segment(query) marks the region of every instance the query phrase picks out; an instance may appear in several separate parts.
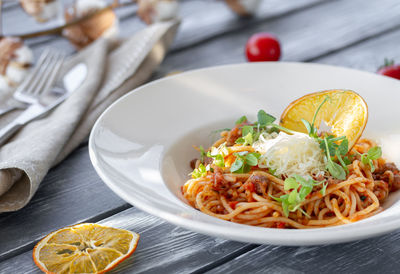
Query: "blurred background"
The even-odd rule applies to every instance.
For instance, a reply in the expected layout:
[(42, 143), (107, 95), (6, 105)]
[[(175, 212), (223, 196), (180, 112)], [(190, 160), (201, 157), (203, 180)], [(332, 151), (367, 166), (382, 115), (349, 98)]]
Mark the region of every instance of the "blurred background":
[[(385, 58), (396, 59), (398, 53), (393, 44), (385, 41), (395, 39), (399, 42), (400, 12), (400, 2), (391, 0), (374, 1), (356, 0), (349, 1), (341, 0), (182, 0), (141, 0), (137, 2), (132, 0), (29, 0), (9, 1), (2, 0), (2, 36), (22, 37), (35, 56), (46, 46), (60, 48), (69, 53), (79, 50), (100, 36), (126, 38), (153, 22), (179, 18), (181, 23), (171, 51), (163, 65), (157, 70), (155, 79), (172, 72), (228, 63), (246, 62), (245, 48), (247, 40), (255, 33), (266, 32), (273, 34), (280, 43), (281, 53), (278, 60), (315, 62), (354, 67), (375, 72), (383, 63)], [(76, 26), (83, 26), (84, 31), (76, 30)], [(74, 25), (69, 28), (65, 26), (69, 23)]]

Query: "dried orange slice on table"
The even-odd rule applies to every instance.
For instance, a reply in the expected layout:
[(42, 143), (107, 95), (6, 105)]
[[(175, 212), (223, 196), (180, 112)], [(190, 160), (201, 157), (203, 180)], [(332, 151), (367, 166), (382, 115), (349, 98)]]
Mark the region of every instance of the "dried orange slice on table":
[(35, 247), (33, 251), (33, 259), (35, 263), (40, 269), (46, 273), (105, 273), (113, 268), (128, 257), (135, 251), (139, 239), (139, 235), (131, 231), (104, 226), (98, 224), (84, 223), (73, 226), (64, 228), (51, 233), (41, 240)]
[(307, 133), (307, 130), (301, 119), (311, 122), (317, 109), (328, 95), (328, 100), (323, 104), (316, 117), (315, 126), (321, 130), (326, 131), (320, 127), (324, 122), (332, 135), (337, 136), (346, 136), (349, 142), (349, 149), (353, 146), (362, 135), (368, 119), (368, 108), (366, 103), (360, 95), (350, 90), (329, 90), (325, 91), (308, 94), (294, 101), (286, 108), (281, 117), (280, 124), (286, 128), (300, 132)]

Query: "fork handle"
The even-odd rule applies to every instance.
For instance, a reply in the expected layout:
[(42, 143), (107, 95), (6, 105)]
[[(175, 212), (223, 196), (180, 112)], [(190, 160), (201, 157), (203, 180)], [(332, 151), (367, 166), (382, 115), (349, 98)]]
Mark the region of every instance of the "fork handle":
[(0, 116), (12, 111), (13, 110), (17, 109), (17, 107), (15, 106), (6, 106), (8, 107), (0, 108)]
[(0, 145), (2, 145), (15, 133), (22, 127), (22, 124), (17, 123), (13, 121), (5, 126), (5, 127), (0, 129)]

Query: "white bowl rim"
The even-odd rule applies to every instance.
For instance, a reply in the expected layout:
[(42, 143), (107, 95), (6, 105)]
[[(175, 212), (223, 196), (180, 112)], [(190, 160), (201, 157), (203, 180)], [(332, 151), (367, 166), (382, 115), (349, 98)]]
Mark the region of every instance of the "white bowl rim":
[[(90, 133), (88, 146), (90, 159), (95, 170), (106, 185), (125, 201), (146, 212), (179, 226), (196, 232), (242, 242), (262, 244), (268, 244), (288, 246), (304, 246), (311, 245), (332, 244), (352, 241), (380, 235), (393, 231), (400, 228), (400, 214), (398, 219), (393, 219), (389, 220), (385, 223), (382, 222), (365, 226), (358, 226), (359, 222), (351, 224), (331, 227), (310, 229), (278, 229), (264, 228), (242, 225), (253, 231), (257, 230), (267, 232), (272, 235), (265, 239), (260, 239), (260, 236), (235, 228), (228, 230), (224, 227), (218, 225), (192, 220), (189, 221), (185, 218), (168, 212), (162, 211), (158, 208), (142, 202), (138, 200), (132, 200), (121, 188), (114, 184), (111, 178), (96, 164), (97, 158), (94, 146), (94, 134), (105, 115), (127, 97), (143, 89), (178, 77), (210, 70), (229, 68), (237, 66), (252, 66), (275, 62), (256, 62), (257, 63), (242, 63), (228, 64), (191, 70), (158, 79), (138, 87), (132, 90), (115, 101), (104, 111), (96, 121)], [(344, 70), (351, 72), (361, 73), (375, 77), (384, 77), (389, 81), (393, 81), (399, 84), (398, 80), (373, 73), (345, 67), (314, 63), (292, 62), (284, 62), (283, 61), (275, 63), (278, 65), (288, 65), (311, 66)], [(241, 232), (246, 232), (246, 235), (237, 236)], [(298, 236), (306, 236), (306, 239), (299, 239)]]

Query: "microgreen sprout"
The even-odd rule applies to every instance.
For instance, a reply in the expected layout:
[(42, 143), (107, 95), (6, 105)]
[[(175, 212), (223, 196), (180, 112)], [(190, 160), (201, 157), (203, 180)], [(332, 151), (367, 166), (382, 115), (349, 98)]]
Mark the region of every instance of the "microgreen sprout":
[(299, 209), (304, 215), (308, 216), (300, 207), (301, 204), (312, 191), (314, 186), (318, 185), (323, 184), (322, 189), (325, 194), (327, 184), (324, 184), (325, 180), (320, 182), (316, 181), (311, 178), (304, 178), (295, 174), (288, 178), (284, 182), (284, 191), (291, 191), (287, 194), (283, 195), (278, 198), (270, 195), (273, 199), (281, 203), (284, 215), (287, 217), (289, 216), (289, 212), (294, 212)]
[(237, 125), (244, 123), (246, 120), (247, 122), (247, 117), (245, 116), (243, 116), (239, 118), (235, 123)]
[[(330, 100), (330, 97), (327, 95), (318, 107), (313, 117), (312, 124), (303, 119), (301, 119), (307, 130), (310, 137), (315, 138), (319, 143), (321, 148), (325, 153), (326, 158), (327, 162), (326, 168), (333, 177), (341, 180), (345, 179), (348, 173), (348, 170), (346, 162), (343, 158), (348, 152), (348, 140), (346, 136), (342, 136), (336, 137), (332, 135), (323, 135), (322, 137), (318, 136), (318, 132), (315, 126), (316, 117), (321, 108), (326, 102)], [(333, 161), (336, 157), (340, 164)], [(337, 144), (338, 141), (341, 141), (340, 145)]]
[(233, 173), (245, 173), (249, 172), (252, 166), (257, 166), (258, 164), (258, 160), (261, 155), (259, 153), (253, 152), (250, 153), (246, 151), (241, 151), (243, 152), (238, 152), (233, 154), (236, 156), (235, 162), (231, 165), (230, 170)]
[(375, 160), (379, 159), (382, 155), (382, 151), (380, 147), (376, 146), (371, 148), (370, 148), (367, 153), (365, 153), (361, 154), (361, 160), (363, 164), (368, 165), (369, 165), (371, 169), (371, 173), (375, 171), (375, 167), (373, 163), (373, 160)]
[(195, 179), (200, 178), (206, 176), (207, 172), (207, 171), (206, 167), (202, 164), (200, 164), (198, 168), (194, 169), (192, 173), (191, 174), (192, 178)]
[(318, 136), (317, 128), (315, 126), (315, 122), (317, 115), (319, 112), (322, 106), (329, 100), (330, 100), (330, 97), (327, 95), (318, 107), (315, 113), (314, 114), (313, 119), (311, 124), (307, 121), (305, 119), (301, 119), (301, 120), (305, 126), (308, 132), (311, 137), (317, 138)]
[(204, 162), (204, 160), (207, 154), (204, 149), (203, 146), (200, 145), (199, 147), (200, 155), (200, 161), (203, 162)]
[(224, 157), (228, 155), (229, 153), (227, 148), (226, 147), (226, 143), (222, 143), (218, 148), (214, 147), (213, 147), (210, 149), (212, 150), (207, 152), (207, 157), (213, 158), (213, 164), (220, 167), (224, 167), (225, 165)]

